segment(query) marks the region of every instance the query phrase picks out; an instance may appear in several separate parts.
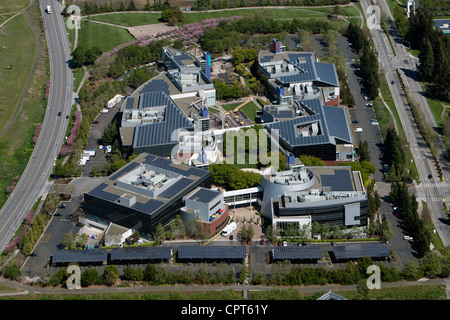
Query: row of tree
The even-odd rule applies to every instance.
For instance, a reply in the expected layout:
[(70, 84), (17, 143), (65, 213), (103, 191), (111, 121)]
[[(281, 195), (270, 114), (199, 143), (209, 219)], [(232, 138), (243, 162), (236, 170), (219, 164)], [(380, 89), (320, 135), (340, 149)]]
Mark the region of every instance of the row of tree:
[(409, 22), (409, 38), (412, 48), (420, 49), (419, 58), (420, 63), (419, 72), (421, 80), (430, 83), (430, 90), (433, 95), (438, 98), (447, 101), (449, 100), (450, 74), (450, 42), (447, 36), (441, 31), (435, 28), (434, 25), (432, 13), (426, 10), (419, 9), (416, 14), (412, 13)]
[[(356, 264), (352, 261), (347, 263), (344, 268), (339, 268), (327, 269), (323, 267), (295, 267), (288, 261), (280, 262), (273, 266), (273, 270), (271, 275), (266, 277), (265, 282), (269, 285), (323, 285), (332, 283), (346, 285), (356, 284), (362, 280), (366, 281), (367, 277), (367, 268), (375, 263), (372, 259), (365, 257), (358, 260)], [(378, 264), (381, 272), (381, 282), (394, 282), (404, 280), (418, 280), (424, 276), (433, 277), (448, 277), (450, 274), (450, 265), (448, 259), (439, 256), (433, 252), (428, 252), (421, 260), (413, 259), (407, 262), (402, 270), (398, 271), (397, 267), (392, 266), (388, 267), (383, 264)]]
[(419, 205), (414, 194), (410, 196), (408, 190), (406, 183), (392, 183), (389, 195), (393, 204), (401, 208), (401, 212), (405, 223), (405, 226), (413, 240), (418, 253), (422, 258), (430, 249), (430, 242), (431, 236), (428, 229), (425, 226), (423, 220), (419, 217), (418, 210)]
[[(145, 5), (141, 8), (138, 8), (133, 0), (131, 0), (127, 7), (123, 1), (120, 2), (118, 7), (115, 7), (112, 0), (107, 1), (105, 0), (103, 4), (98, 5), (96, 1), (86, 1), (82, 10), (82, 14), (85, 15), (97, 14), (100, 13), (130, 11), (136, 11), (140, 10), (145, 11), (159, 11), (164, 10), (171, 7), (168, 0), (164, 0), (164, 2), (160, 0), (154, 0), (152, 6), (149, 0), (147, 0)], [(63, 14), (67, 12), (67, 7), (63, 10)]]
[(358, 53), (359, 57), (359, 64), (361, 75), (364, 80), (368, 96), (373, 99), (378, 96), (378, 90), (380, 86), (379, 76), (378, 71), (379, 68), (378, 63), (378, 59), (375, 51), (371, 48), (367, 37), (361, 29), (357, 25), (350, 23), (347, 29), (346, 35), (348, 39), (353, 45), (353, 49)]

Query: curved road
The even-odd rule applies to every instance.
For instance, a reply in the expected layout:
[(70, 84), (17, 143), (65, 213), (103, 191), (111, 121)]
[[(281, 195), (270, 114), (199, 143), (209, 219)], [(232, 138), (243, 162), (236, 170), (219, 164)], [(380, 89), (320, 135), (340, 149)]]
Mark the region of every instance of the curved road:
[[(61, 9), (58, 2), (54, 0), (41, 0), (39, 4), (44, 22), (50, 60), (51, 86), (46, 113), (41, 132), (33, 153), (17, 185), (0, 212), (0, 252), (4, 249), (44, 188), (54, 165), (54, 158), (58, 153), (63, 141), (68, 122), (65, 115), (69, 114), (73, 99), (73, 74), (68, 64), (70, 57), (70, 50), (64, 23), (62, 16), (60, 15)], [(51, 6), (52, 14), (48, 14), (44, 11), (47, 5)], [(59, 111), (62, 115), (58, 116)]]

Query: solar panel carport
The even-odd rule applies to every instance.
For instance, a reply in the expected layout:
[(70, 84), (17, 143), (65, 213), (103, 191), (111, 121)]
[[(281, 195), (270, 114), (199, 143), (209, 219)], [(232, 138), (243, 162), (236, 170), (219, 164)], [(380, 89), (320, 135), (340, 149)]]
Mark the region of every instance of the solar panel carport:
[(137, 247), (115, 248), (111, 249), (110, 260), (113, 263), (141, 263), (168, 260), (172, 258), (172, 247), (166, 246), (161, 246), (159, 247)]
[(284, 247), (275, 247), (271, 250), (272, 254), (272, 260), (288, 260), (310, 262), (314, 262), (322, 258), (322, 254), (321, 250), (319, 246), (288, 246)]
[(104, 264), (107, 260), (107, 249), (90, 249), (88, 250), (58, 250), (53, 253), (52, 259), (52, 263), (60, 265), (65, 264), (73, 263), (86, 264)]
[(246, 246), (179, 246), (177, 256), (178, 260), (201, 261), (221, 261), (225, 260), (228, 261), (232, 260), (236, 261), (239, 260), (243, 260), (246, 256)]
[(390, 256), (390, 251), (388, 247), (383, 243), (374, 243), (372, 244), (363, 244), (341, 245), (335, 245), (332, 249), (336, 260), (344, 260), (359, 259), (364, 257), (368, 257), (374, 259), (381, 259), (386, 258)]

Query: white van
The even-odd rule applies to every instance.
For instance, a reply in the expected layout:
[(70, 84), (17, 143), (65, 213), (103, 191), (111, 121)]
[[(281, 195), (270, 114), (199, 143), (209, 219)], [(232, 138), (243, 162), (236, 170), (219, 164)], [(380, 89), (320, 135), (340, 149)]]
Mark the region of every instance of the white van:
[(50, 14), (51, 14), (51, 9), (50, 5), (47, 5), (46, 10), (47, 13)]

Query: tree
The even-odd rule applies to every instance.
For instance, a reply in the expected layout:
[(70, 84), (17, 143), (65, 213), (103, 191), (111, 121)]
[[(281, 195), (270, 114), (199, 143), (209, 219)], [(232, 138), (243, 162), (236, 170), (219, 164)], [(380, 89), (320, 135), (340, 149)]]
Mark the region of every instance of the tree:
[(430, 277), (434, 277), (442, 273), (443, 268), (442, 264), (441, 259), (435, 252), (428, 252), (420, 259), (420, 263), (422, 264), (425, 275), (426, 276)]
[(85, 64), (86, 57), (86, 53), (84, 48), (79, 46), (72, 52), (72, 63), (74, 67), (74, 68), (78, 68)]
[(97, 280), (99, 275), (98, 271), (95, 269), (86, 269), (81, 275), (80, 282), (82, 287), (88, 287), (96, 283)]
[(159, 223), (156, 228), (154, 232), (153, 237), (158, 243), (162, 243), (165, 239), (165, 232), (164, 228), (161, 223)]
[(434, 71), (434, 62), (435, 64), (434, 57), (432, 47), (430, 42), (429, 39), (423, 39), (420, 49), (419, 59), (420, 63), (420, 76), (422, 80), (427, 81), (431, 81), (433, 77)]
[(119, 276), (119, 272), (117, 267), (114, 265), (108, 265), (110, 266), (106, 266), (104, 270), (103, 281), (105, 285), (109, 286), (113, 286), (116, 282)]
[(131, 0), (129, 6), (127, 7), (127, 11), (137, 11), (137, 8), (135, 4), (134, 0)]
[(368, 300), (369, 296), (369, 290), (367, 286), (366, 279), (362, 279), (360, 280), (359, 280), (356, 287), (357, 289), (358, 299), (361, 300)]
[(363, 140), (365, 141), (360, 141), (358, 145), (358, 150), (359, 160), (360, 162), (365, 161), (370, 161), (369, 149), (367, 141)]
[(162, 11), (161, 16), (161, 20), (164, 22), (168, 22), (172, 25), (176, 25), (178, 23), (183, 21), (184, 19), (184, 17), (182, 11), (178, 8), (169, 8)]
[(125, 11), (126, 9), (125, 5), (123, 1), (121, 1), (121, 2), (118, 9), (116, 10), (119, 11)]
[(75, 240), (72, 231), (69, 231), (69, 232), (65, 234), (62, 236), (62, 240), (61, 242), (65, 247), (70, 249), (74, 247)]

